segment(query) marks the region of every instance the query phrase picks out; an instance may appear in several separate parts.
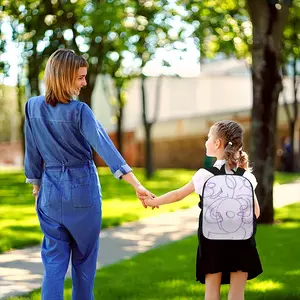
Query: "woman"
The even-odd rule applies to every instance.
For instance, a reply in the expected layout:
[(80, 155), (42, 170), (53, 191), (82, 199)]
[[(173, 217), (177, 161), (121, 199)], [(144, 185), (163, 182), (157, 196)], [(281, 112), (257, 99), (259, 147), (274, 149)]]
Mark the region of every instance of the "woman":
[(85, 59), (76, 55), (72, 50), (60, 49), (52, 54), (47, 63), (45, 72), (46, 96), (33, 97), (27, 101), (25, 108), (25, 168), (26, 182), (33, 185), (33, 194), (36, 198), (36, 205), (40, 226), (44, 234), (41, 253), (45, 271), (42, 287), (42, 299), (63, 299), (64, 280), (71, 254), (72, 254), (73, 299), (84, 300), (93, 299), (93, 288), (99, 242), (99, 236), (101, 224), (101, 189), (96, 168), (92, 159), (92, 148), (102, 157), (117, 179), (123, 179), (133, 186), (144, 207), (143, 196), (152, 196), (139, 182), (128, 165), (119, 153), (89, 107), (83, 102), (72, 100), (72, 95), (79, 95), (81, 88), (86, 86), (87, 63)]

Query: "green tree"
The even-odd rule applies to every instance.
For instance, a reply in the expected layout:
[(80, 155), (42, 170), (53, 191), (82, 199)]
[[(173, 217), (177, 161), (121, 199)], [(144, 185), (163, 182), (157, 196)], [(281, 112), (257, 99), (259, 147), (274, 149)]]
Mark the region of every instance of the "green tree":
[(5, 8), (11, 19), (11, 23), (14, 30), (14, 37), (17, 42), (23, 44), (24, 49), (23, 53), (24, 63), (27, 67), (27, 75), (29, 84), (31, 88), (31, 95), (36, 95), (40, 93), (39, 86), (40, 75), (42, 74), (41, 67), (45, 66), (45, 62), (49, 55), (57, 49), (61, 47), (69, 48), (74, 50), (79, 54), (84, 56), (89, 61), (88, 83), (87, 87), (83, 89), (80, 98), (89, 105), (91, 104), (91, 97), (94, 87), (97, 75), (101, 72), (103, 60), (106, 54), (115, 38), (119, 38), (115, 35), (115, 29), (122, 26), (122, 20), (125, 15), (125, 4), (121, 0), (103, 1), (80, 0), (52, 1), (43, 1), (18, 0), (14, 1), (7, 1)]
[(115, 90), (109, 93), (107, 93), (110, 101), (110, 105), (112, 106), (117, 126), (117, 145), (118, 149), (121, 154), (123, 153), (123, 112), (127, 99), (126, 94), (127, 96), (126, 90), (130, 81), (134, 76), (131, 74), (126, 74), (126, 71), (123, 65), (123, 63), (126, 58), (122, 57), (122, 52), (120, 55), (115, 51), (108, 53), (105, 60), (104, 59), (103, 72), (104, 74), (108, 74), (113, 81)]
[(282, 88), (282, 78), (280, 72), (282, 60), (281, 52), (282, 46), (282, 38), (284, 27), (287, 21), (289, 6), (287, 2), (281, 4), (272, 2), (255, 0), (257, 1), (248, 1), (250, 15), (253, 27), (252, 62), (253, 97), (252, 118), (252, 158), (255, 164), (255, 174), (259, 183), (256, 192), (260, 200), (261, 214), (260, 221), (264, 223), (272, 223), (274, 220), (273, 197), (273, 189), (275, 161), (276, 139), (278, 98)]
[(155, 54), (158, 48), (172, 48), (172, 43), (177, 37), (172, 37), (169, 33), (169, 31), (172, 27), (170, 22), (176, 13), (168, 1), (152, 1), (132, 0), (132, 14), (133, 18), (126, 21), (131, 22), (130, 26), (132, 33), (128, 43), (130, 43), (129, 48), (135, 56), (135, 60), (139, 63), (141, 82), (142, 121), (144, 126), (145, 140), (144, 148), (145, 148), (145, 168), (147, 178), (151, 178), (154, 171), (152, 154), (151, 135), (151, 130), (157, 119), (159, 107), (160, 97), (159, 93), (161, 84), (162, 77), (159, 75), (156, 96), (156, 101), (154, 111), (154, 115), (152, 119), (147, 114), (147, 106), (148, 102), (145, 83), (146, 81), (146, 77), (143, 73), (143, 69), (148, 62), (155, 57)]
[(273, 205), (273, 190), (277, 111), (279, 94), (282, 88), (282, 79), (280, 73), (282, 58), (281, 54), (283, 29), (287, 21), (290, 1), (262, 0), (253, 0), (245, 2), (244, 0), (228, 0), (224, 1), (218, 0), (190, 1), (185, 0), (181, 1), (185, 6), (188, 12), (186, 20), (195, 26), (194, 35), (199, 46), (201, 57), (213, 57), (218, 53), (223, 53), (227, 56), (232, 56), (245, 59), (251, 68), (253, 87), (253, 103), (251, 116), (252, 120), (251, 158), (254, 163), (254, 172), (259, 183), (256, 191), (260, 202), (261, 210), (260, 222), (267, 223), (272, 223), (274, 214)]
[(45, 67), (45, 62), (49, 55), (60, 47), (67, 47), (78, 51), (78, 46), (76, 42), (76, 32), (73, 26), (82, 15), (84, 1), (78, 1), (77, 6), (70, 1), (43, 1), (37, 0), (33, 1), (27, 0), (18, 0), (14, 1), (5, 1), (4, 9), (9, 17), (11, 25), (13, 29), (13, 37), (22, 49), (23, 66), (27, 71), (27, 78), (30, 89), (30, 96), (40, 95), (40, 77), (42, 73), (41, 67)]

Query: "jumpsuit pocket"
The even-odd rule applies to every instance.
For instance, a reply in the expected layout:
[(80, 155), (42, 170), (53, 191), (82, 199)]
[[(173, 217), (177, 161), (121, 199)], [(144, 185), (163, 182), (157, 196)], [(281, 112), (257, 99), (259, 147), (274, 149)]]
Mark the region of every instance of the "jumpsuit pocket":
[(85, 183), (81, 184), (73, 185), (71, 187), (71, 195), (72, 203), (74, 208), (87, 208), (92, 207), (93, 203), (92, 194), (92, 187), (90, 183)]
[(39, 192), (38, 203), (40, 206), (41, 207), (50, 207), (50, 197), (53, 184), (52, 186), (52, 184), (47, 182), (48, 183), (44, 183), (41, 188), (41, 191)]

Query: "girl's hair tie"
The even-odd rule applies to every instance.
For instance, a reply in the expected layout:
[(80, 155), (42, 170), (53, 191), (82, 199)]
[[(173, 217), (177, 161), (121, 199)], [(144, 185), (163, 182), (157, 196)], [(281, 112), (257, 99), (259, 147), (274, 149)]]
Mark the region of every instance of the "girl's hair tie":
[(232, 142), (230, 141), (229, 140), (228, 145), (232, 146)]

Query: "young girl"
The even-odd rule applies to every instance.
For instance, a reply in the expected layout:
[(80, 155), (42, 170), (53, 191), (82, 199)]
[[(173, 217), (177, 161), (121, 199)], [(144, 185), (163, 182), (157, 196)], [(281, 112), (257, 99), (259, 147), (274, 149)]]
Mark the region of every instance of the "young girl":
[(76, 55), (73, 50), (59, 49), (52, 54), (47, 63), (45, 73), (46, 95), (31, 98), (27, 102), (25, 108), (26, 119), (25, 124), (25, 168), (26, 182), (32, 184), (40, 226), (44, 234), (41, 253), (45, 271), (42, 286), (42, 300), (52, 299), (63, 300), (64, 280), (71, 256), (72, 263), (72, 279), (73, 285), (72, 300), (84, 300), (93, 299), (93, 289), (98, 251), (102, 212), (102, 198), (100, 184), (96, 168), (92, 159), (92, 148), (102, 157), (117, 179), (124, 179), (127, 183), (131, 184), (145, 207), (141, 196), (151, 195), (139, 182), (126, 162), (114, 146), (111, 140), (86, 103), (72, 100), (72, 95), (79, 95), (80, 91), (86, 84), (86, 78), (88, 65), (84, 58)]
[[(247, 240), (211, 240), (204, 237), (202, 233), (202, 212), (200, 213), (198, 234), (199, 244), (197, 253), (196, 274), (196, 280), (206, 284), (205, 300), (220, 300), (220, 285), (230, 283), (230, 288), (228, 296), (228, 300), (243, 300), (246, 281), (255, 277), (262, 273), (262, 268), (258, 254), (254, 237)], [(206, 143), (206, 155), (212, 157), (218, 158), (213, 167), (220, 169), (225, 163), (225, 170), (226, 174), (232, 174), (237, 167), (247, 169), (243, 175), (252, 183), (253, 189), (257, 187), (257, 182), (253, 174), (248, 171), (248, 155), (242, 150), (243, 142), (243, 131), (239, 124), (233, 121), (221, 121), (214, 124), (210, 129)], [(188, 184), (179, 189), (172, 191), (154, 199), (146, 198), (144, 203), (153, 207), (181, 200), (190, 194), (195, 191), (201, 197), (204, 184), (213, 174), (205, 169), (199, 169)], [(258, 201), (254, 194), (255, 215), (258, 219), (260, 212)], [(200, 200), (199, 206), (202, 210), (202, 204)]]

